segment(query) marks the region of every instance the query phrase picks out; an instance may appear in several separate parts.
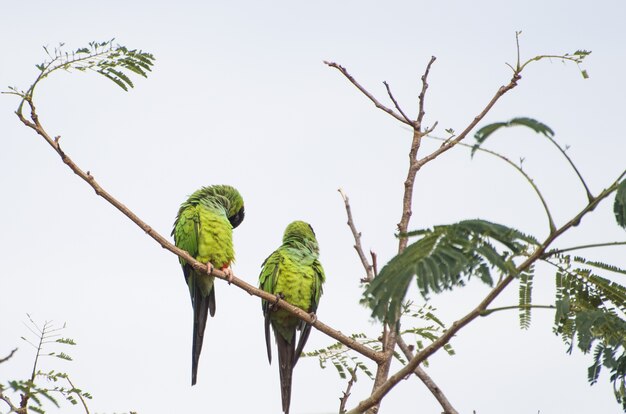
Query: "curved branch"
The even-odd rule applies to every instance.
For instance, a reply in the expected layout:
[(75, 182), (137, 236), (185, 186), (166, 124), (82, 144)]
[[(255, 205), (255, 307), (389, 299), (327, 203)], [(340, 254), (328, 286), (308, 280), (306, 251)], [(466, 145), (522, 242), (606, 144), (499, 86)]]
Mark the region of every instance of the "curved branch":
[[(207, 274), (207, 265), (199, 262), (185, 251), (177, 247), (171, 243), (141, 219), (127, 207), (102, 188), (96, 181), (89, 171), (85, 172), (75, 164), (73, 160), (62, 150), (59, 143), (60, 137), (51, 138), (42, 126), (39, 120), (34, 103), (30, 97), (26, 96), (24, 100), (31, 109), (30, 114), (32, 122), (27, 119), (19, 108), (15, 113), (24, 124), (32, 129), (46, 141), (57, 153), (65, 164), (77, 175), (93, 188), (96, 194), (103, 198), (133, 222), (165, 249), (183, 259), (201, 274)], [(252, 295), (272, 302), (276, 302), (278, 306), (304, 321), (320, 331), (368, 358), (378, 363), (385, 358), (385, 354), (374, 350), (343, 334), (320, 321), (301, 309), (283, 300), (277, 300), (276, 296), (255, 287), (236, 277), (232, 277), (232, 284)], [(224, 272), (214, 269), (212, 275), (224, 280), (228, 280)]]
[(556, 249), (546, 252), (542, 257), (543, 260), (551, 256), (562, 253), (570, 251), (584, 249), (600, 247), (615, 246), (626, 245), (626, 241), (621, 241), (619, 242), (611, 242), (591, 244), (576, 246), (560, 249)]
[[(524, 177), (532, 187), (535, 192), (539, 198), (543, 206), (545, 212), (547, 216), (549, 223), (550, 232), (555, 231), (555, 226), (552, 215), (546, 202), (542, 194), (534, 182), (534, 180), (527, 174), (526, 174), (522, 168), (510, 160), (506, 157), (494, 151), (486, 149), (482, 147), (475, 147), (471, 145), (463, 143), (457, 143), (459, 145), (470, 148), (475, 148), (476, 150), (484, 152), (497, 157), (510, 165), (523, 175)], [(447, 139), (438, 137), (428, 136), (428, 138), (445, 142)]]
[(335, 68), (341, 72), (349, 81), (371, 101), (373, 102), (376, 107), (382, 110), (390, 115), (399, 121), (412, 127), (413, 127), (413, 123), (386, 106), (382, 104), (370, 93), (362, 86), (358, 83), (354, 77), (348, 72), (346, 68), (334, 62), (324, 61), (327, 66)]
[(556, 306), (552, 305), (535, 305), (529, 304), (531, 305), (514, 305), (495, 308), (487, 309), (481, 312), (480, 316), (485, 317), (493, 313), (506, 310), (529, 309), (556, 309)]
[(545, 135), (551, 143), (555, 145), (561, 153), (566, 159), (575, 172), (586, 191), (586, 195), (589, 201), (593, 200), (593, 196), (589, 188), (581, 174), (576, 166), (563, 148), (549, 135)]
[[(445, 395), (433, 380), (419, 365), (414, 369), (414, 373), (424, 384), (437, 400), (443, 409), (444, 410), (442, 414), (458, 414), (458, 412), (451, 404)], [(397, 344), (408, 360), (414, 359), (413, 353), (400, 334), (398, 335)]]

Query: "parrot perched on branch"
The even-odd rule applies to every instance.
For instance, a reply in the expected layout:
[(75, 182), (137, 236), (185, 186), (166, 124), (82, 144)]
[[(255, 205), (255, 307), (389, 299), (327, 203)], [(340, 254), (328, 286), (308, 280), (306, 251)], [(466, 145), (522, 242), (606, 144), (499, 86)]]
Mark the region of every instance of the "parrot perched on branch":
[(183, 259), (179, 259), (191, 297), (194, 318), (193, 329), (192, 362), (192, 385), (196, 385), (198, 363), (208, 314), (215, 316), (215, 297), (214, 278), (211, 274), (214, 268), (222, 269), (230, 279), (233, 275), (230, 266), (234, 259), (234, 252), (232, 238), (232, 229), (238, 226), (244, 219), (244, 206), (242, 197), (236, 189), (227, 185), (215, 185), (201, 188), (195, 192), (181, 205), (177, 215), (172, 233), (176, 246), (186, 251), (198, 261), (207, 264), (208, 274), (198, 272)]
[[(282, 245), (264, 261), (259, 280), (260, 288), (277, 296), (277, 300), (283, 300), (313, 314), (317, 309), (325, 279), (324, 271), (318, 259), (319, 249), (313, 228), (307, 223), (302, 221), (295, 221), (288, 225), (284, 233)], [(278, 351), (280, 380), (283, 412), (289, 414), (293, 368), (296, 364), (310, 333), (311, 325), (306, 323), (272, 303), (262, 300), (262, 307), (265, 319), (265, 335), (268, 359), (271, 365), (270, 324), (273, 329)], [(300, 331), (298, 341), (296, 337), (296, 330)]]

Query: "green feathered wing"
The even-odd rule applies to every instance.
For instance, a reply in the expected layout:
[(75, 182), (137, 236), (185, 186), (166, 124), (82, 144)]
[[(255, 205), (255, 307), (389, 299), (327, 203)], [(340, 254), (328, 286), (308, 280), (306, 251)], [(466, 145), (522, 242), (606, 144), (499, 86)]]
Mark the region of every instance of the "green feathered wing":
[[(172, 232), (176, 246), (186, 251), (197, 260), (203, 263), (210, 263), (218, 269), (227, 269), (234, 260), (234, 251), (232, 239), (232, 230), (240, 224), (244, 216), (243, 201), (237, 190), (229, 186), (213, 186), (201, 188), (189, 197), (180, 207)], [(216, 307), (215, 298), (214, 277), (204, 273), (198, 273), (185, 261), (180, 259), (185, 279), (188, 286), (192, 304), (194, 318), (193, 329), (192, 360), (192, 385), (196, 384), (198, 363), (203, 341), (205, 328), (208, 315), (214, 316)]]
[[(322, 292), (322, 285), (325, 280), (324, 271), (318, 259), (319, 250), (314, 231), (308, 223), (297, 221), (290, 224), (285, 231), (282, 245), (265, 260), (259, 279), (260, 288), (308, 312), (316, 312)], [(265, 319), (265, 334), (268, 359), (271, 364), (270, 324), (273, 329), (278, 352), (282, 402), (282, 407), (285, 414), (289, 414), (292, 377), (292, 373), (310, 334), (311, 326), (285, 311), (266, 301), (262, 301), (262, 307)], [(300, 330), (299, 338), (295, 338)]]

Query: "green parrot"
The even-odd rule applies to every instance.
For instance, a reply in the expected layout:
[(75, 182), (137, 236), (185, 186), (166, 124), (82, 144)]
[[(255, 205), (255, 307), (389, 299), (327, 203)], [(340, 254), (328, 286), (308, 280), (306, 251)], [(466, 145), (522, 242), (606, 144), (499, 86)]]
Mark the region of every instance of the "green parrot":
[(215, 267), (224, 271), (231, 280), (233, 276), (230, 266), (234, 259), (234, 252), (232, 238), (232, 229), (238, 226), (244, 220), (244, 210), (243, 199), (236, 189), (227, 185), (216, 185), (201, 188), (195, 192), (181, 205), (177, 215), (172, 233), (176, 246), (186, 251), (198, 261), (208, 265), (208, 275), (199, 273), (183, 260), (179, 258), (190, 293), (194, 318), (193, 329), (192, 362), (192, 385), (196, 385), (198, 363), (208, 314), (215, 316), (215, 299), (214, 276), (210, 276)]
[[(319, 248), (313, 228), (307, 223), (302, 221), (295, 221), (288, 225), (284, 233), (282, 245), (264, 261), (259, 280), (260, 288), (312, 314), (317, 310), (325, 277), (324, 271), (319, 261)], [(289, 413), (293, 369), (299, 358), (310, 333), (311, 326), (272, 303), (262, 300), (262, 307), (265, 319), (265, 335), (268, 359), (271, 365), (270, 323), (273, 329), (278, 351), (282, 401), (282, 409), (285, 414)], [(296, 346), (296, 330), (300, 331)]]

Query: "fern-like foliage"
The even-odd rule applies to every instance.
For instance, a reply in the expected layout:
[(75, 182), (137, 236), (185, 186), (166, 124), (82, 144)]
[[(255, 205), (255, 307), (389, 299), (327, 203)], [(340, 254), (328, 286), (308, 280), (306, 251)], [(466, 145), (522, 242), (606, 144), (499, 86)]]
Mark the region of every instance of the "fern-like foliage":
[(532, 293), (534, 269), (534, 266), (529, 270), (520, 273), (519, 286), (519, 315), (520, 327), (523, 329), (527, 329), (530, 327), (531, 319)]
[(33, 336), (32, 338), (24, 337), (21, 338), (35, 349), (35, 355), (32, 373), (28, 380), (8, 380), (6, 385), (0, 384), (0, 391), (10, 390), (21, 395), (22, 401), (28, 411), (44, 414), (46, 401), (59, 409), (61, 405), (56, 396), (60, 396), (74, 405), (78, 404), (78, 400), (84, 403), (85, 399), (93, 398), (89, 393), (75, 387), (72, 383), (67, 373), (52, 370), (42, 371), (39, 367), (42, 358), (53, 357), (67, 361), (73, 360), (68, 354), (62, 351), (46, 351), (45, 348), (49, 348), (55, 344), (66, 346), (76, 345), (73, 339), (60, 337), (59, 333), (66, 326), (58, 327), (47, 320), (42, 326), (35, 322), (28, 316), (30, 325), (28, 327)]
[(592, 363), (588, 370), (588, 379), (591, 384), (596, 383), (603, 367), (609, 370), (611, 381), (613, 385), (615, 397), (626, 412), (626, 288), (619, 284), (594, 272), (599, 269), (624, 274), (624, 270), (615, 266), (566, 255), (560, 255), (550, 262), (557, 266), (556, 281), (557, 289), (555, 323), (554, 332), (561, 336), (568, 347), (568, 353), (576, 346), (585, 353), (593, 351)]
[(152, 69), (155, 59), (152, 54), (116, 44), (113, 39), (105, 42), (90, 42), (88, 46), (71, 51), (66, 51), (63, 43), (53, 49), (43, 47), (49, 59), (35, 66), (40, 72), (37, 78), (27, 91), (21, 91), (14, 87), (10, 87), (11, 93), (16, 94), (24, 98), (32, 98), (36, 86), (39, 82), (53, 73), (60, 70), (70, 71), (75, 70), (83, 72), (94, 72), (107, 78), (126, 91), (135, 86), (130, 77), (131, 73), (145, 77)]
[[(318, 358), (320, 366), (323, 369), (327, 367), (329, 363), (335, 368), (342, 379), (346, 379), (352, 370), (356, 371), (360, 370), (369, 378), (373, 380), (374, 376), (367, 364), (347, 347), (343, 344), (338, 342), (324, 348), (309, 352), (302, 353), (304, 357), (313, 357)], [(376, 349), (376, 344), (378, 340), (369, 338), (363, 333), (351, 334), (351, 338), (363, 344), (369, 345)], [(380, 344), (377, 348), (380, 349)]]
[[(436, 309), (427, 303), (419, 307), (410, 302), (403, 304), (402, 313), (403, 319), (410, 327), (400, 331), (401, 336), (412, 339), (404, 341), (418, 351), (439, 338), (446, 328), (439, 318), (435, 315)], [(326, 347), (313, 351), (303, 353), (303, 357), (318, 358), (321, 369), (331, 365), (335, 368), (340, 378), (347, 379), (351, 377), (351, 373), (359, 371), (363, 372), (370, 380), (374, 380), (374, 374), (370, 367), (371, 361), (365, 361), (355, 352), (340, 342), (338, 342)], [(382, 348), (380, 338), (369, 338), (365, 333), (358, 333), (349, 337), (379, 352)], [(394, 350), (394, 357), (400, 364), (405, 365), (408, 361), (399, 353)], [(454, 350), (450, 344), (446, 344), (443, 349), (450, 355), (454, 355)], [(424, 365), (428, 366), (428, 361), (424, 361)]]
[[(432, 292), (437, 293), (464, 285), (472, 276), (477, 277), (487, 285), (493, 285), (492, 268), (502, 275), (518, 273), (513, 259), (519, 256), (525, 256), (532, 247), (538, 245), (537, 240), (517, 230), (498, 224), (479, 219), (462, 221), (456, 224), (436, 226), (432, 229), (420, 230), (409, 233), (404, 236), (420, 236), (419, 240), (409, 246), (400, 254), (389, 261), (367, 288), (362, 301), (372, 309), (372, 316), (390, 322), (397, 320), (400, 315), (405, 297), (411, 281), (415, 279), (420, 292), (425, 299)], [(525, 275), (526, 285), (532, 278), (532, 268)]]

